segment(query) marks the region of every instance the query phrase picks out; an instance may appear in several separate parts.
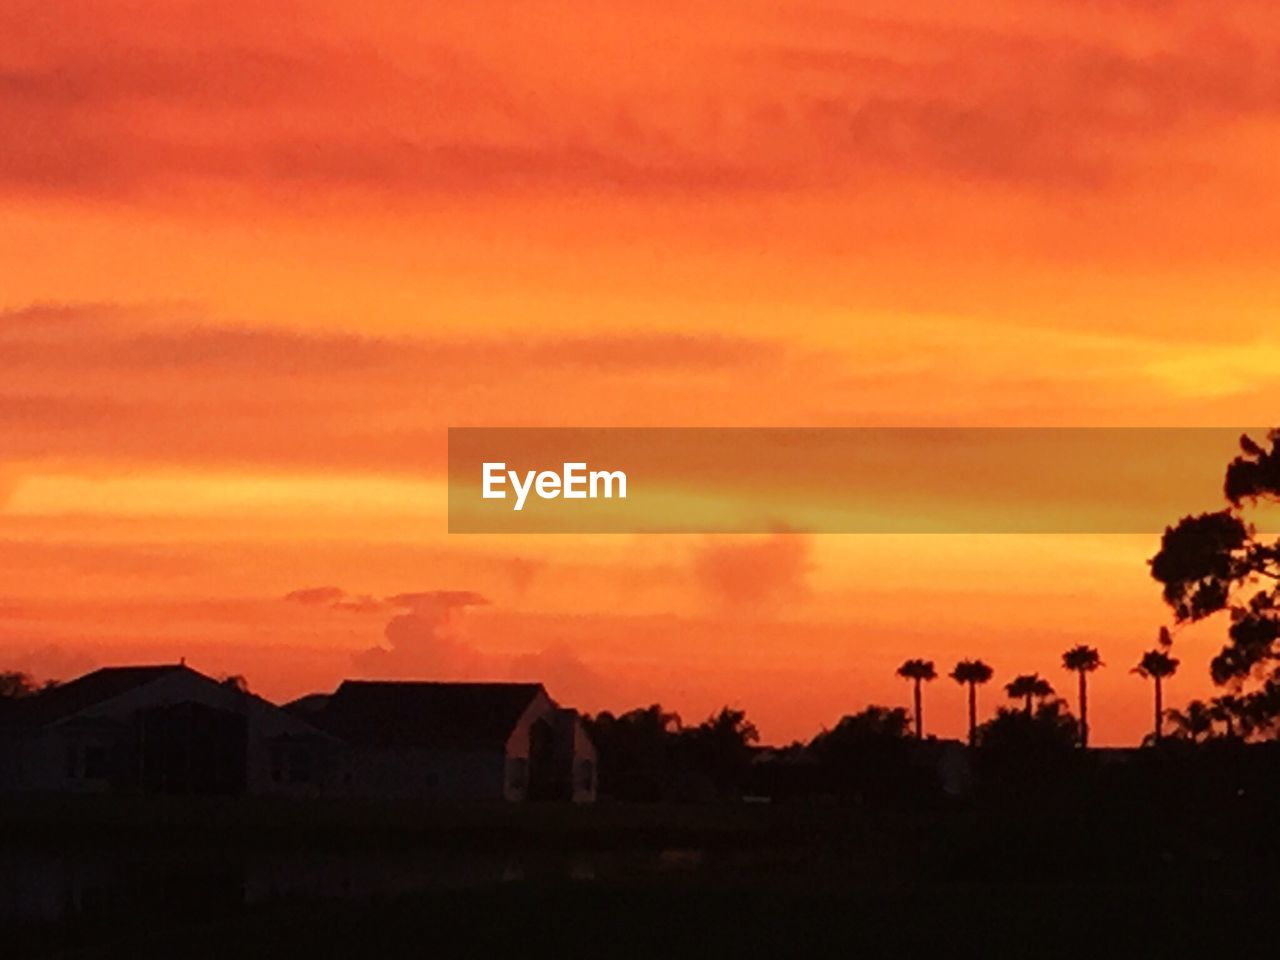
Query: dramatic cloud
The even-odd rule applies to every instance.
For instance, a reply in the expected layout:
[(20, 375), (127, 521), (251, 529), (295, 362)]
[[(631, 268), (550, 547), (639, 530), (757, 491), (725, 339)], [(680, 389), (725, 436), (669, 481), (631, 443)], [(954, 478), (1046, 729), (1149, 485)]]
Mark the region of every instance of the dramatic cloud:
[[(859, 705), (904, 694), (892, 670), (905, 656), (983, 656), (1007, 671), (1046, 669), (1069, 643), (1098, 643), (1119, 663), (1162, 611), (1142, 561), (1150, 548), (954, 539), (902, 545), (895, 563), (881, 541), (768, 537), (751, 540), (464, 538), (444, 532), (447, 426), (1209, 425), (1249, 422), (1280, 403), (1275, 151), (1280, 135), (1280, 20), (1264, 1), (814, 0), (788, 5), (750, 0), (485, 0), (425, 6), (420, 0), (285, 0), (264, 4), (159, 0), (8, 0), (0, 6), (0, 264), (0, 585), (0, 653), (12, 659), (51, 645), (102, 664), (188, 657), (212, 674), (237, 673), (279, 698), (328, 688), (353, 671), (399, 676), (540, 677), (567, 698), (627, 685), (610, 707), (659, 700), (693, 717), (740, 699), (768, 730), (801, 737)], [(1108, 742), (1136, 741), (1149, 724), (1149, 706), (1121, 670), (1100, 679), (1098, 724)], [(494, 601), (488, 607), (438, 593), (390, 599), (375, 586), (444, 577)], [(961, 689), (937, 688), (939, 732), (962, 730)]]
[(376, 613), (391, 614), (384, 630), (385, 643), (362, 651), (352, 656), (353, 667), (359, 675), (369, 677), (411, 677), (437, 679), (470, 679), (484, 672), (486, 658), (471, 646), (465, 631), (465, 612), (470, 608), (488, 605), (489, 601), (476, 591), (438, 590), (405, 593), (379, 598), (368, 595), (350, 595), (341, 588), (325, 586), (291, 591), (283, 597), (287, 601), (352, 613)]
[(521, 596), (527, 592), (547, 566), (546, 562), (531, 557), (514, 557), (504, 563), (504, 572), (516, 597)]
[(601, 704), (616, 703), (619, 692), (624, 685), (586, 664), (573, 650), (563, 645), (554, 645), (535, 653), (517, 655), (501, 665), (503, 676), (513, 681), (540, 682), (561, 702), (571, 705)]
[[(39, 304), (0, 315), (0, 350), (7, 378), (0, 388), (0, 448), (22, 468), (0, 469), (0, 497), (37, 464), (82, 465), (96, 474), (104, 468), (310, 470), (425, 475), (443, 474), (447, 425), (561, 426), (594, 423), (673, 425), (869, 424), (910, 420), (926, 396), (949, 395), (949, 405), (928, 415), (961, 423), (983, 414), (1043, 424), (1048, 417), (1076, 423), (1123, 401), (1169, 410), (1171, 370), (1184, 408), (1209, 417), (1194, 376), (1177, 372), (1205, 355), (1198, 345), (1155, 344), (1143, 337), (1107, 339), (1008, 331), (1001, 339), (1010, 357), (970, 351), (963, 330), (902, 322), (890, 330), (851, 331), (849, 352), (806, 348), (768, 337), (618, 331), (465, 338), (302, 330), (201, 321), (192, 306), (143, 308), (104, 304)], [(1272, 387), (1263, 376), (1268, 342), (1252, 343), (1248, 379), (1241, 376), (1240, 350), (1212, 387), (1219, 407)], [(1059, 367), (1027, 371), (1021, 352), (1052, 356)]]
[(319, 586), (321, 587), (304, 588), (292, 591), (283, 596), (286, 601), (309, 605), (318, 605), (333, 606), (345, 597), (345, 593), (341, 588), (330, 586)]
[(388, 606), (402, 610), (392, 617), (385, 628), (386, 645), (371, 648), (353, 656), (353, 664), (357, 672), (366, 677), (408, 677), (424, 679), (474, 679), (482, 668), (483, 658), (468, 644), (463, 631), (463, 613), (467, 608), (486, 605), (489, 601), (475, 592), (443, 590), (397, 595), (386, 600)]
[(693, 570), (695, 580), (714, 602), (728, 612), (790, 611), (809, 595), (808, 576), (812, 565), (810, 537), (804, 535), (779, 533), (764, 537), (736, 537), (710, 538), (694, 553)]
[(378, 600), (371, 597), (352, 598), (339, 588), (323, 587), (291, 591), (285, 599), (294, 602), (356, 612), (390, 612), (384, 631), (385, 643), (357, 652), (351, 659), (356, 675), (371, 678), (463, 680), (506, 680), (541, 682), (566, 702), (601, 703), (617, 690), (617, 685), (586, 664), (575, 651), (560, 642), (536, 651), (508, 654), (482, 648), (472, 634), (466, 611), (490, 605), (488, 599), (477, 592), (462, 590), (436, 590), (398, 594)]
[(334, 601), (331, 605), (332, 609), (356, 613), (367, 614), (383, 612), (386, 608), (386, 603), (370, 595), (364, 594), (353, 596), (345, 596), (341, 599)]
[(1062, 6), (1050, 0), (978, 16), (965, 8), (924, 13), (910, 5), (811, 5), (803, 17), (742, 4), (668, 8), (641, 19), (623, 8), (605, 15), (587, 0), (576, 0), (523, 16), (524, 57), (488, 40), (494, 8), (480, 2), (439, 20), (391, 1), (361, 11), (308, 6), (305, 30), (284, 26), (300, 14), (211, 4), (199, 13), (177, 13), (160, 4), (15, 6), (0, 22), (0, 123), (16, 132), (0, 157), (0, 190), (152, 199), (194, 185), (239, 185), (282, 200), (319, 188), (430, 198), (520, 192), (716, 195), (850, 182), (879, 167), (910, 176), (937, 173), (1022, 186), (1090, 189), (1138, 169), (1146, 152), (1169, 133), (1274, 117), (1277, 103), (1275, 37), (1264, 8), (1250, 4), (1228, 21), (1207, 4), (1178, 4), (1176, 17), (1147, 5), (1074, 5), (1065, 30)]
[(337, 586), (320, 586), (293, 590), (283, 596), (284, 601), (310, 606), (320, 606), (352, 613), (371, 613), (400, 611), (402, 616), (424, 617), (443, 626), (451, 619), (454, 612), (470, 607), (487, 605), (489, 601), (484, 596), (472, 591), (457, 591), (443, 590), (396, 594), (382, 599), (368, 594), (351, 594)]
[(310, 606), (320, 606), (353, 613), (382, 613), (400, 607), (413, 606), (400, 597), (381, 599), (367, 594), (351, 595), (339, 587), (321, 586), (290, 591), (284, 596), (283, 600)]
[[(404, 470), (442, 470), (444, 427), (465, 422), (580, 422), (609, 404), (620, 421), (634, 408), (663, 409), (639, 400), (642, 391), (668, 393), (674, 380), (687, 392), (714, 391), (726, 374), (791, 377), (792, 360), (778, 344), (752, 338), (652, 332), (465, 339), (300, 331), (192, 322), (190, 308), (123, 308), (113, 304), (40, 304), (0, 314), (0, 350), (5, 358), (7, 379), (0, 391), (0, 445), (11, 458), (128, 462), (179, 465), (252, 462), (273, 467), (296, 465)], [(535, 405), (511, 403), (515, 392), (542, 399)], [(673, 397), (662, 402), (674, 412), (682, 405)]]

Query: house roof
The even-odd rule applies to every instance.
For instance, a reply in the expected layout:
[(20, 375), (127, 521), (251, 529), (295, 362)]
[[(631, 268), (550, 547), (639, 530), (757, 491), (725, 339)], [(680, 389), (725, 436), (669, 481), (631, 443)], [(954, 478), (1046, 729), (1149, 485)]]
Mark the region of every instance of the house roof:
[(529, 705), (543, 689), (539, 683), (477, 683), (344, 681), (322, 704), (313, 694), (289, 706), (317, 726), (352, 743), (446, 749), (503, 747)]
[(317, 693), (312, 693), (283, 704), (282, 709), (299, 716), (311, 717), (325, 708), (331, 698), (331, 694)]
[(175, 672), (191, 670), (179, 664), (103, 668), (16, 702), (18, 708), (12, 712), (11, 721), (25, 725), (41, 725), (58, 721)]

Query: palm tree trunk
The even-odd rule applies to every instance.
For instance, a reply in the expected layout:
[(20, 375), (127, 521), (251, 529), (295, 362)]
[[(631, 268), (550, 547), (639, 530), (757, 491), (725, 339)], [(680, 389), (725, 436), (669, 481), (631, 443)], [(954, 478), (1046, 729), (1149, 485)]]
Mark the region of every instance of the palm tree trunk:
[(1087, 748), (1089, 731), (1087, 709), (1087, 680), (1085, 671), (1081, 670), (1079, 674), (1079, 698), (1081, 723), (1080, 732), (1080, 743), (1082, 748)]
[(1154, 677), (1155, 691), (1155, 715), (1154, 740), (1157, 744), (1161, 742), (1162, 734), (1162, 686), (1161, 677)]
[(1025, 699), (1024, 713), (1029, 718), (1032, 714), (1032, 694), (1028, 692)]
[(970, 746), (976, 746), (976, 684), (971, 681), (968, 685), (968, 709), (969, 731), (969, 742)]
[(914, 702), (915, 714), (916, 736), (919, 741), (923, 736), (922, 707), (921, 679), (917, 677), (914, 681)]

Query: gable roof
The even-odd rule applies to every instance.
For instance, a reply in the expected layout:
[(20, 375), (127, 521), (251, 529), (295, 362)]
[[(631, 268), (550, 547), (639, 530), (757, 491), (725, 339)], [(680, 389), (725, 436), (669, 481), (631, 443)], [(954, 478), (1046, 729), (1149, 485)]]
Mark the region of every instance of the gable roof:
[(483, 748), (502, 749), (518, 721), (543, 688), (539, 683), (472, 683), (360, 681), (344, 681), (322, 704), (312, 695), (290, 705), (313, 724), (352, 743), (391, 746), (410, 746), (441, 749)]
[(40, 725), (55, 722), (179, 671), (196, 672), (181, 664), (156, 665), (101, 668), (71, 681), (43, 691), (18, 702), (19, 709), (14, 712), (15, 721), (23, 724)]

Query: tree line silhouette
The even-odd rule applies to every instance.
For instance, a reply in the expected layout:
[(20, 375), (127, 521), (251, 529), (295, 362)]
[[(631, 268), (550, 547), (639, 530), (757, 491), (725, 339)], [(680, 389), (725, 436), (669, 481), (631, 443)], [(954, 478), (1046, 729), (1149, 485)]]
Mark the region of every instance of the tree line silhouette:
[(1229, 736), (1257, 737), (1276, 734), (1280, 712), (1280, 540), (1262, 535), (1257, 522), (1276, 521), (1266, 513), (1280, 503), (1280, 429), (1267, 432), (1265, 446), (1244, 435), (1239, 438), (1240, 452), (1227, 467), (1222, 491), (1228, 507), (1218, 511), (1186, 516), (1164, 531), (1159, 552), (1150, 560), (1151, 574), (1163, 586), (1163, 596), (1179, 625), (1197, 622), (1224, 611), (1229, 614), (1228, 641), (1210, 664), (1211, 679), (1226, 692), (1208, 703), (1196, 701), (1178, 715), (1202, 735), (1212, 729), (1212, 721), (1223, 723)]
[[(1164, 532), (1158, 553), (1148, 562), (1178, 625), (1199, 621), (1222, 611), (1229, 612), (1228, 642), (1210, 663), (1210, 677), (1225, 692), (1169, 710), (1164, 707), (1164, 683), (1179, 670), (1170, 629), (1160, 628), (1156, 646), (1143, 653), (1131, 672), (1152, 683), (1153, 721), (1148, 743), (1161, 745), (1168, 721), (1172, 739), (1185, 746), (1220, 741), (1240, 743), (1274, 737), (1280, 717), (1280, 541), (1260, 535), (1252, 515), (1260, 506), (1280, 503), (1280, 430), (1270, 430), (1266, 446), (1242, 435), (1239, 455), (1228, 465), (1224, 486), (1227, 509), (1183, 518)], [(686, 726), (678, 715), (656, 704), (615, 715), (607, 711), (585, 719), (599, 754), (599, 782), (602, 793), (637, 800), (741, 795), (759, 786), (762, 759), (789, 767), (793, 776), (815, 790), (836, 793), (889, 793), (927, 782), (939, 743), (925, 737), (924, 690), (939, 675), (933, 660), (914, 658), (903, 661), (895, 673), (911, 683), (912, 709), (872, 705), (803, 742), (765, 751), (758, 747), (759, 732), (742, 710), (726, 707), (697, 725)], [(1016, 706), (1000, 706), (991, 718), (979, 723), (978, 691), (995, 677), (994, 667), (979, 659), (961, 659), (948, 676), (967, 690), (967, 745), (979, 768), (1001, 775), (1084, 751), (1090, 742), (1089, 677), (1105, 665), (1098, 649), (1082, 643), (1063, 652), (1059, 666), (1076, 677), (1076, 716), (1040, 673), (1018, 674), (1004, 684), (1004, 693)], [(0, 672), (0, 721), (19, 699), (39, 696), (53, 684), (39, 685), (22, 672)], [(244, 689), (242, 676), (223, 679)]]
[[(1088, 747), (1088, 675), (1105, 665), (1097, 649), (1086, 645), (1077, 645), (1062, 654), (1062, 668), (1078, 675), (1078, 718), (1074, 720), (1079, 746)], [(987, 725), (978, 726), (977, 718), (977, 689), (994, 678), (994, 669), (983, 661), (966, 659), (958, 662), (948, 676), (956, 682), (968, 688), (968, 741), (971, 746), (979, 745)], [(1022, 701), (1021, 715), (1025, 718), (1034, 717), (1037, 705), (1042, 710), (1051, 704), (1061, 713), (1065, 708), (1060, 701), (1049, 701), (1056, 694), (1050, 682), (1036, 673), (1017, 675), (1004, 686), (1009, 699)], [(1166, 716), (1163, 706), (1163, 680), (1175, 672), (1179, 664), (1165, 649), (1154, 649), (1144, 654), (1132, 671), (1154, 682), (1155, 718), (1152, 739), (1158, 741), (1162, 738), (1162, 718)], [(933, 660), (908, 659), (897, 670), (897, 675), (913, 682), (914, 732), (917, 739), (924, 739), (922, 685), (938, 677)], [(1159, 642), (1163, 648), (1173, 645), (1170, 633), (1162, 627)], [(1017, 712), (1002, 707), (997, 714), (997, 720)], [(1184, 717), (1179, 711), (1169, 711), (1168, 717)]]
[[(1231, 745), (1274, 736), (1280, 712), (1280, 541), (1262, 537), (1246, 512), (1280, 501), (1280, 430), (1270, 430), (1264, 445), (1242, 435), (1239, 455), (1228, 464), (1224, 486), (1228, 509), (1184, 518), (1164, 532), (1158, 553), (1148, 562), (1178, 625), (1197, 621), (1223, 610), (1229, 611), (1228, 643), (1210, 664), (1210, 676), (1225, 692), (1208, 700), (1194, 699), (1182, 708), (1165, 709), (1165, 682), (1179, 670), (1170, 629), (1161, 626), (1155, 647), (1143, 653), (1130, 671), (1151, 683), (1153, 714), (1148, 743), (1158, 747), (1166, 742), (1165, 725), (1180, 748), (1216, 741)], [(638, 798), (677, 795), (691, 790), (730, 793), (752, 784), (755, 730), (741, 712), (727, 710), (694, 728), (681, 727), (678, 717), (656, 705), (616, 716), (604, 712), (590, 724), (601, 756), (601, 791)], [(1005, 695), (1020, 706), (998, 708), (994, 716), (979, 724), (978, 690), (996, 676), (992, 666), (977, 658), (957, 661), (948, 676), (967, 690), (968, 748), (988, 777), (1008, 779), (1085, 753), (1090, 744), (1089, 678), (1105, 665), (1098, 648), (1082, 643), (1062, 652), (1061, 668), (1075, 675), (1077, 717), (1057, 695), (1050, 681), (1036, 673), (1016, 675), (1004, 685)], [(807, 785), (835, 792), (899, 794), (902, 786), (924, 782), (912, 774), (912, 746), (925, 747), (924, 688), (939, 676), (933, 660), (914, 658), (903, 661), (896, 674), (911, 683), (913, 709), (872, 705), (803, 742), (773, 752), (773, 758), (810, 772)], [(713, 775), (694, 764), (693, 742), (720, 751)]]

